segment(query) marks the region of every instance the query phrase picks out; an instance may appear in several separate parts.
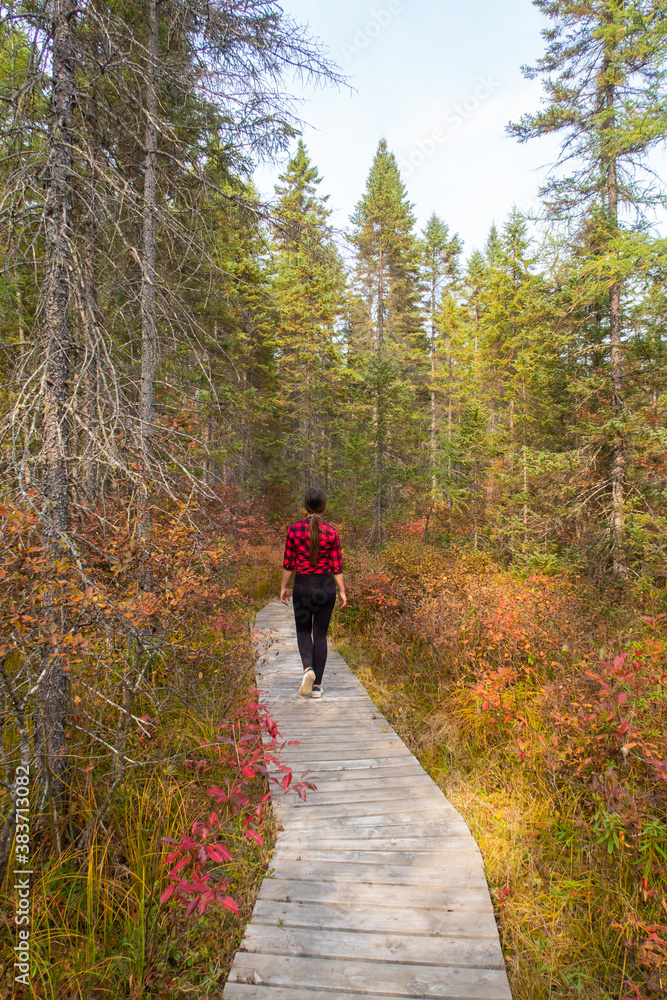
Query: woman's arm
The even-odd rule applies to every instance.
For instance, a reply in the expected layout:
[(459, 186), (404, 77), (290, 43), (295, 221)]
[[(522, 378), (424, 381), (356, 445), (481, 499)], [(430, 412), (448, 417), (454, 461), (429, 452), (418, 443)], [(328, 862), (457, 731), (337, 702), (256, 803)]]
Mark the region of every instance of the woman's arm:
[(293, 570), (283, 568), (280, 595), (281, 602), (287, 605), (289, 602), (288, 584)]
[(339, 574), (334, 574), (334, 578), (336, 585), (338, 589), (338, 593), (341, 607), (345, 607), (347, 602), (346, 597), (344, 582), (342, 573), (337, 573)]

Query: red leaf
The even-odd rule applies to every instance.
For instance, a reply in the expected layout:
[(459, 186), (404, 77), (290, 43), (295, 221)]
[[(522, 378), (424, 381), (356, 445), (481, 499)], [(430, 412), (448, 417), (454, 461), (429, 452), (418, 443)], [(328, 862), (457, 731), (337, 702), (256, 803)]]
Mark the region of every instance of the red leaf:
[(171, 883), (164, 891), (161, 895), (159, 900), (160, 904), (163, 904), (168, 901), (168, 900), (174, 892), (176, 887), (175, 883)]
[(221, 844), (211, 845), (206, 847), (206, 851), (210, 859), (219, 862), (230, 861), (234, 860), (232, 855), (225, 845)]
[(205, 893), (200, 897), (198, 909), (201, 916), (208, 907), (212, 901), (214, 897), (214, 893), (210, 891)]
[(246, 830), (246, 836), (250, 841), (255, 840), (260, 846), (264, 845), (263, 837), (255, 830)]
[(238, 915), (241, 915), (237, 904), (232, 897), (229, 896), (219, 902), (222, 908)]
[(180, 859), (174, 867), (168, 873), (171, 878), (191, 862), (191, 858), (187, 856)]
[(253, 778), (256, 776), (256, 772), (252, 767), (248, 766), (244, 766), (241, 770), (246, 777)]
[(299, 797), (302, 801), (306, 801), (306, 791), (307, 785), (302, 782), (298, 782), (292, 787), (297, 793)]

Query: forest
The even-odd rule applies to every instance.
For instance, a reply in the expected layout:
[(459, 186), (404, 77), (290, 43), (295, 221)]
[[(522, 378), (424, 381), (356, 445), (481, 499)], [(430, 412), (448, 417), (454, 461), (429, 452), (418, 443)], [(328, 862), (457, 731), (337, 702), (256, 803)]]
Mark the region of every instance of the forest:
[[(270, 858), (275, 831), (266, 761), (280, 752), (280, 734), (254, 682), (249, 626), (255, 611), (278, 596), (284, 531), (300, 514), (305, 489), (321, 485), (343, 543), (349, 604), (334, 615), (333, 639), (391, 723), (466, 819), (483, 852), (514, 1000), (649, 1000), (667, 996), (667, 246), (657, 224), (666, 194), (651, 158), (667, 141), (667, 20), (661, 0), (533, 0), (544, 19), (544, 50), (523, 73), (542, 82), (543, 104), (506, 127), (520, 144), (556, 134), (562, 155), (543, 183), (539, 216), (512, 211), (475, 250), (435, 210), (421, 230), (394, 153), (382, 135), (345, 232), (332, 226), (325, 165), (312, 162), (294, 95), (295, 79), (344, 88), (349, 84), (320, 41), (272, 0), (10, 1), (0, 7), (0, 705), (1, 998), (68, 999), (218, 997)], [(252, 172), (263, 157), (283, 164), (272, 199), (259, 195)], [(19, 908), (15, 872), (27, 872), (31, 908)], [(299, 775), (289, 776), (284, 794), (303, 794)]]

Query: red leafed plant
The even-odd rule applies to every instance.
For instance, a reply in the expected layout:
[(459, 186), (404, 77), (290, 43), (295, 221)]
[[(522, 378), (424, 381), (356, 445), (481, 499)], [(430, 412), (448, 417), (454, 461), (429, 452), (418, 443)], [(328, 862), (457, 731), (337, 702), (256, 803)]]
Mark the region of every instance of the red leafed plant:
[[(195, 820), (181, 838), (163, 837), (162, 842), (173, 847), (162, 864), (170, 867), (167, 874), (170, 881), (160, 896), (160, 903), (165, 904), (172, 899), (184, 905), (187, 916), (197, 912), (202, 915), (212, 903), (217, 903), (223, 910), (239, 915), (239, 904), (228, 892), (233, 883), (231, 867), (239, 855), (238, 842), (239, 831), (249, 842), (264, 846), (261, 826), (266, 807), (275, 793), (270, 790), (260, 793), (266, 779), (282, 796), (292, 790), (305, 800), (307, 791), (316, 787), (305, 772), (295, 781), (292, 769), (282, 763), (279, 756), (281, 750), (296, 741), (281, 741), (278, 727), (256, 690), (250, 688), (245, 702), (217, 728), (222, 731), (214, 741), (201, 743), (201, 754), (193, 755), (186, 763), (193, 768), (207, 770), (218, 769), (222, 776), (220, 783), (206, 789), (206, 794), (216, 801), (218, 810), (210, 813), (206, 821)], [(270, 744), (265, 747), (263, 733)]]

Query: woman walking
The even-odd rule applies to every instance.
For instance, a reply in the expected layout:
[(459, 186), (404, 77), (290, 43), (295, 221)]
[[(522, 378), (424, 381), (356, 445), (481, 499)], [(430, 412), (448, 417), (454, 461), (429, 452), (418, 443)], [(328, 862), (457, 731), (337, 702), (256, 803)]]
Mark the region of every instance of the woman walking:
[(303, 676), (299, 692), (304, 697), (321, 698), (323, 693), (322, 682), (327, 655), (327, 632), (338, 589), (341, 607), (347, 605), (342, 572), (342, 554), (337, 530), (320, 518), (326, 508), (326, 496), (321, 489), (313, 487), (307, 491), (304, 502), (307, 517), (291, 525), (287, 533), (284, 555), (280, 600), (287, 605), (289, 600), (287, 587), (292, 571), (296, 571), (293, 589), (293, 601), (298, 647), (303, 666)]

